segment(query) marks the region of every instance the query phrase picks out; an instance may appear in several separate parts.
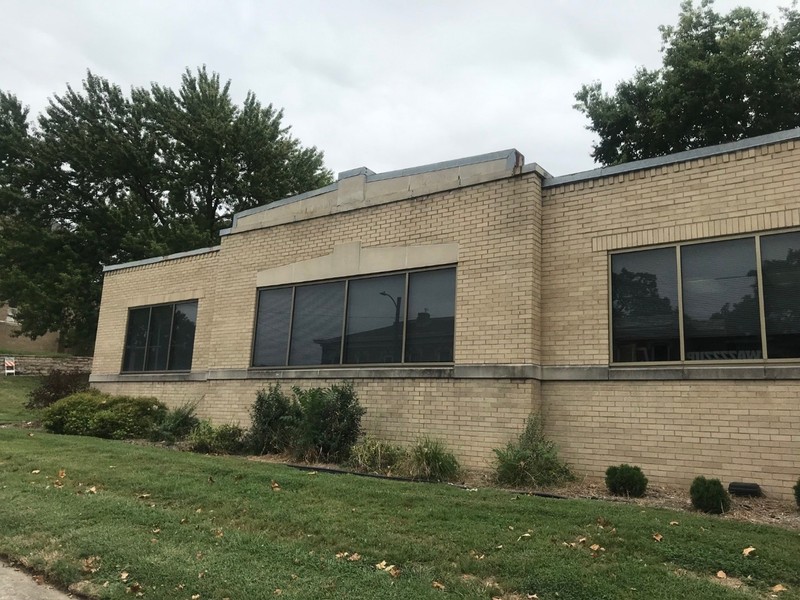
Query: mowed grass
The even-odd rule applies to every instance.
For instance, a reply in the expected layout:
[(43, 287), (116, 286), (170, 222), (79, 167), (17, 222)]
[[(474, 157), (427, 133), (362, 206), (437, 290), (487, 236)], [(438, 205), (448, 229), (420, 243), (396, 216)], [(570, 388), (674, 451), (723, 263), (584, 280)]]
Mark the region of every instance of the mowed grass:
[[(800, 587), (800, 533), (694, 514), (647, 509), (625, 504), (519, 496), (490, 489), (471, 491), (445, 485), (413, 484), (343, 475), (315, 474), (234, 457), (211, 457), (99, 439), (62, 436), (9, 428), (0, 430), (0, 555), (23, 561), (62, 586), (85, 580), (83, 590), (107, 598), (193, 598), (207, 599), (296, 598), (523, 598), (536, 593), (540, 599), (669, 598), (723, 598), (770, 597), (769, 588), (779, 583), (789, 589), (779, 598), (797, 598)], [(400, 570), (396, 577), (374, 566), (382, 561)], [(745, 591), (725, 587), (734, 577), (742, 581)], [(359, 561), (335, 556), (341, 552), (359, 555)], [(722, 569), (728, 576), (723, 582), (714, 575)], [(750, 556), (743, 556), (744, 547), (757, 548)]]
[(0, 376), (0, 424), (24, 422), (38, 419), (41, 412), (25, 408), (28, 398), (28, 393), (41, 382), (41, 378), (24, 376)]

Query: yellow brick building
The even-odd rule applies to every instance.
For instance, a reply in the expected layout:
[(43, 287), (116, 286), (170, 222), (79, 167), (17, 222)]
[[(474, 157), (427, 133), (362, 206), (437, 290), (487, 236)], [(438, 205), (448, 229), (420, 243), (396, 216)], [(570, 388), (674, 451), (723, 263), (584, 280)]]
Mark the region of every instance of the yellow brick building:
[(195, 400), (200, 414), (220, 422), (247, 422), (256, 391), (272, 384), (316, 386), (352, 379), (367, 410), (364, 424), (373, 435), (407, 444), (426, 434), (444, 439), (466, 467), (488, 468), (496, 449), (518, 434), (531, 411), (543, 414), (547, 432), (578, 472), (598, 478), (610, 464), (638, 463), (654, 482), (687, 485), (696, 474), (761, 484), (767, 493), (787, 497), (800, 472), (800, 133), (793, 130), (734, 143), (555, 178), (513, 150), (380, 174), (362, 168), (344, 172), (333, 185), (238, 214), (218, 247), (107, 267), (91, 382), (105, 391), (155, 396), (172, 405)]

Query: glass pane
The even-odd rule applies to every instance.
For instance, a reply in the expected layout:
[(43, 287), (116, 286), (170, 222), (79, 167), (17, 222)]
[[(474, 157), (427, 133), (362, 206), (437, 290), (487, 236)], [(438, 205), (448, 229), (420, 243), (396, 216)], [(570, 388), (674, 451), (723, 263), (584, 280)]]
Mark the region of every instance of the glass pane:
[(161, 306), (152, 307), (151, 312), (147, 354), (145, 364), (145, 370), (149, 371), (158, 370), (166, 370), (173, 309), (173, 305), (163, 305)]
[(681, 247), (682, 265), (685, 347), (686, 360), (725, 360), (762, 358), (754, 238), (741, 239), (685, 246)]
[(286, 366), (287, 351), (288, 347), (292, 293), (292, 288), (279, 288), (259, 291), (259, 295), (253, 358), (253, 366)]
[(611, 255), (612, 273), (611, 287), (612, 301), (613, 362), (680, 361), (678, 298), (676, 248), (659, 249)]
[(800, 358), (800, 232), (786, 234), (763, 236), (761, 240), (761, 252), (768, 355), (769, 358)]
[(349, 284), (345, 347), (345, 363), (400, 363), (402, 350), (403, 314), (403, 299), (405, 283), (405, 275), (401, 274), (363, 279), (351, 280)]
[(295, 290), (295, 305), (292, 329), (289, 365), (310, 365), (339, 364), (340, 352), (344, 296), (344, 281), (304, 286), (298, 286)]
[(169, 370), (190, 370), (192, 365), (193, 345), (195, 333), (197, 314), (197, 302), (176, 303), (173, 321), (169, 366)]
[(408, 319), (406, 327), (406, 362), (453, 362), (455, 301), (455, 289), (456, 285), (455, 268), (414, 273), (409, 274), (409, 286)]
[(150, 310), (149, 308), (142, 308), (129, 311), (123, 363), (122, 371), (143, 371), (147, 337), (147, 332)]

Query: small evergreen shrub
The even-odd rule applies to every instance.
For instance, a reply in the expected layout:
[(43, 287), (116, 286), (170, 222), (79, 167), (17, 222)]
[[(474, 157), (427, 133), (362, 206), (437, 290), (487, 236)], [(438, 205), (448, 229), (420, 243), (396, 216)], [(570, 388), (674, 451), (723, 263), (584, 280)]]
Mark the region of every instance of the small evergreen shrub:
[(199, 422), (189, 435), (188, 440), (189, 447), (193, 452), (213, 454), (238, 454), (244, 452), (246, 448), (246, 431), (238, 425), (225, 424), (215, 427), (208, 421), (203, 420)]
[(185, 439), (200, 422), (199, 418), (195, 415), (196, 403), (187, 403), (177, 408), (168, 410), (161, 422), (156, 424), (155, 428), (151, 433), (151, 439), (155, 441), (162, 441), (172, 444), (178, 441)]
[(646, 491), (648, 480), (642, 471), (639, 466), (632, 466), (627, 464), (623, 464), (618, 466), (612, 466), (607, 469), (605, 479), (606, 486), (611, 494), (619, 496), (642, 497)]
[(514, 486), (546, 486), (557, 485), (573, 479), (573, 475), (567, 464), (560, 460), (555, 444), (544, 436), (543, 427), (540, 416), (533, 414), (526, 421), (525, 429), (516, 441), (510, 441), (504, 449), (494, 449), (496, 460), (496, 469), (495, 478), (499, 484)]
[(30, 409), (39, 409), (48, 407), (59, 400), (75, 393), (87, 390), (89, 386), (89, 373), (77, 371), (66, 371), (58, 369), (51, 369), (38, 386), (29, 392), (26, 407)]
[(724, 488), (719, 479), (707, 479), (702, 476), (695, 478), (690, 488), (691, 501), (694, 507), (704, 512), (715, 514), (720, 514), (729, 511), (731, 501), (728, 493)]
[(295, 400), (299, 407), (299, 416), (290, 448), (295, 457), (310, 461), (317, 460), (331, 462), (341, 462), (347, 459), (361, 432), (361, 418), (366, 411), (360, 404), (355, 391), (350, 382), (325, 388), (313, 388), (306, 390), (293, 388)]
[(458, 478), (461, 469), (457, 459), (447, 448), (443, 441), (426, 437), (417, 441), (417, 443), (409, 449), (407, 458), (403, 466), (405, 473), (412, 478), (430, 481), (452, 481)]
[(406, 449), (369, 436), (366, 436), (352, 447), (347, 465), (357, 471), (392, 475), (401, 474), (402, 466), (408, 455)]
[(147, 437), (163, 420), (167, 412), (166, 406), (153, 398), (114, 396), (94, 390), (88, 390), (71, 395), (56, 402), (45, 411), (42, 422), (45, 429), (54, 433), (91, 436), (116, 439)]
[(797, 483), (793, 488), (795, 497), (798, 508), (800, 508), (800, 479), (799, 477)]
[(252, 423), (249, 438), (249, 444), (254, 454), (279, 453), (286, 451), (291, 445), (300, 416), (300, 408), (297, 403), (282, 393), (279, 385), (275, 385), (266, 390), (257, 391), (256, 400), (251, 408), (250, 413)]

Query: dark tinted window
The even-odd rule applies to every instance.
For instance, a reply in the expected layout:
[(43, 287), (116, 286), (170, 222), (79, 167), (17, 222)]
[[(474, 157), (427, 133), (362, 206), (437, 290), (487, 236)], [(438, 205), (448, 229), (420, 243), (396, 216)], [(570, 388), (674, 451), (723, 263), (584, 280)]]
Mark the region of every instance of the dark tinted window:
[(184, 302), (184, 303), (161, 305), (134, 309), (129, 311), (122, 371), (129, 372), (147, 371), (186, 370), (191, 369), (197, 313), (197, 302)]
[(150, 312), (149, 308), (129, 310), (125, 350), (123, 364), (123, 371), (143, 371), (146, 351), (148, 325)]
[(290, 347), (290, 365), (311, 365), (336, 364), (340, 362), (340, 351), (344, 302), (344, 281), (296, 287)]
[(613, 358), (615, 362), (675, 361), (680, 360), (677, 270), (675, 247), (612, 255), (612, 312)]
[(800, 358), (800, 232), (786, 234), (763, 236), (761, 240), (761, 251), (763, 290), (768, 358)]
[(439, 270), (418, 272), (409, 274), (408, 307), (408, 318), (406, 326), (406, 362), (453, 362), (455, 307), (455, 269)]
[(176, 304), (173, 319), (172, 334), (168, 369), (173, 370), (190, 370), (192, 361), (194, 337), (196, 328), (197, 304), (192, 302)]
[(254, 366), (286, 366), (292, 301), (292, 288), (279, 288), (277, 289), (262, 290), (259, 294), (253, 362)]
[(345, 363), (401, 363), (403, 329), (405, 274), (353, 280), (349, 281), (346, 337), (345, 344)]
[(749, 238), (682, 246), (681, 251), (685, 347), (686, 360), (710, 360), (755, 359), (762, 358), (754, 238)]

